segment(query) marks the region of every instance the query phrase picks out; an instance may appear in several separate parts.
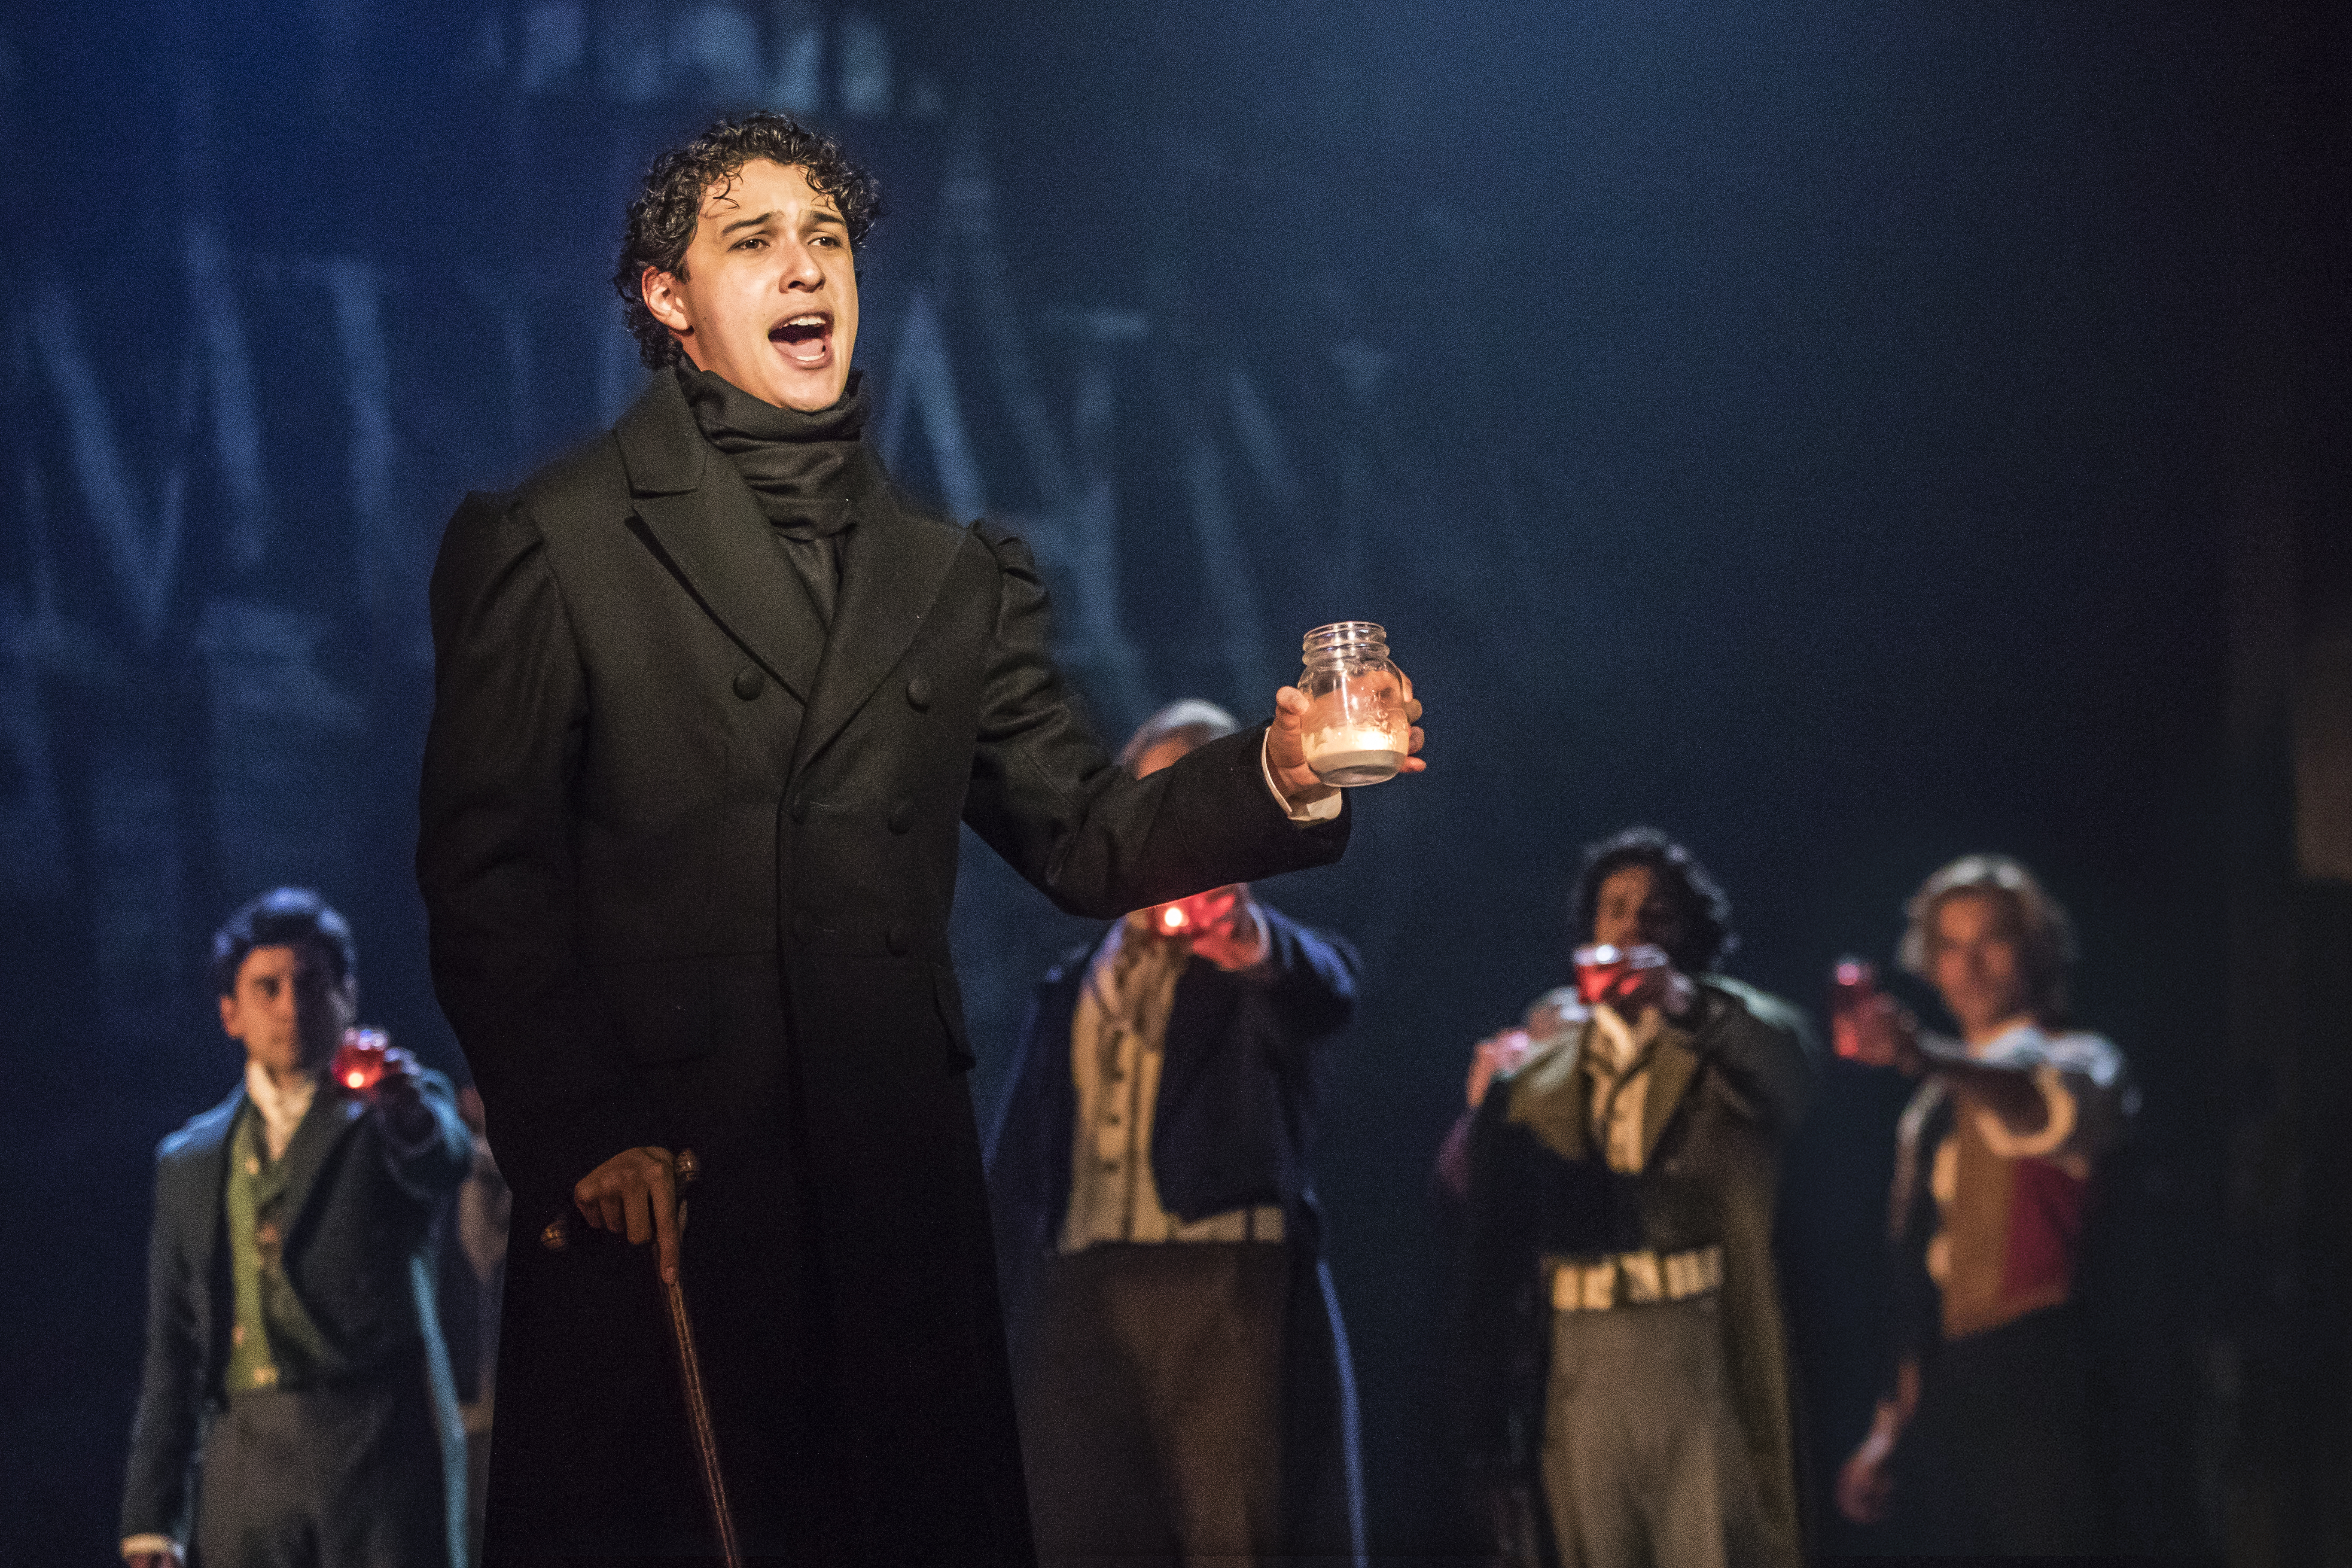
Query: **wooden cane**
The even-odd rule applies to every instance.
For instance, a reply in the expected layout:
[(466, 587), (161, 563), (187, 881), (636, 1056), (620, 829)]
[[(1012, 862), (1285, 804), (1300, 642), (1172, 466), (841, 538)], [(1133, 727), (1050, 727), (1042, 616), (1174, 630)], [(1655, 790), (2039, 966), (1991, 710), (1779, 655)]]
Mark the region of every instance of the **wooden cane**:
[[(726, 1568), (741, 1568), (743, 1563), (731, 1510), (727, 1498), (715, 1431), (684, 1292), (682, 1258), (677, 1282), (663, 1282), (667, 1316), (699, 1472)], [(570, 1247), (577, 1221), (573, 1211), (564, 1210), (549, 1222), (541, 1231), (541, 1244), (550, 1251), (562, 1252)], [(681, 1192), (698, 1178), (699, 1164), (692, 1150), (680, 1151), (675, 1164), (677, 1188)]]

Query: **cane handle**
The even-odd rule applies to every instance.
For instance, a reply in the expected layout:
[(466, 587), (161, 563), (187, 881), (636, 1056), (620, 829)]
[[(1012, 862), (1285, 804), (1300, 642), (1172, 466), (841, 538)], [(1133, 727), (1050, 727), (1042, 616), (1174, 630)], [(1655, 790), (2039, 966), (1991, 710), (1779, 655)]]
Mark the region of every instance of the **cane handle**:
[[(541, 1245), (550, 1252), (562, 1252), (570, 1247), (578, 1220), (575, 1211), (567, 1208), (560, 1212), (544, 1226), (540, 1235)], [(677, 1190), (681, 1193), (698, 1180), (699, 1173), (699, 1160), (691, 1149), (678, 1151), (674, 1162), (674, 1178)]]

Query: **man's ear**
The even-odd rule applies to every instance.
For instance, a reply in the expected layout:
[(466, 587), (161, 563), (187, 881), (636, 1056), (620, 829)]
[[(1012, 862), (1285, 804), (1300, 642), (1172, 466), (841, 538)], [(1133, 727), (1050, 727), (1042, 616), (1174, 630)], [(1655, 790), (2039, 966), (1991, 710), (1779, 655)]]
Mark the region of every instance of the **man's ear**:
[(233, 1039), (239, 1039), (236, 1026), (237, 998), (232, 994), (221, 995), (218, 999), (221, 1019), (225, 1034)]
[(656, 321), (675, 332), (687, 333), (692, 331), (693, 325), (677, 287), (677, 279), (671, 274), (648, 266), (642, 273), (640, 282), (641, 293), (647, 309)]

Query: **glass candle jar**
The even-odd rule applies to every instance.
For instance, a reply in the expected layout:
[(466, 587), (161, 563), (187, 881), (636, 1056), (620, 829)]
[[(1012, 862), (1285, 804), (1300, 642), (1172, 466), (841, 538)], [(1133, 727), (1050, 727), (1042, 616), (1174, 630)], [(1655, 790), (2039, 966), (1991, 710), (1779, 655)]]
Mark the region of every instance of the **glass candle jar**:
[(1304, 638), (1304, 668), (1298, 685), (1310, 705), (1302, 725), (1307, 765), (1324, 784), (1339, 787), (1353, 787), (1385, 781), (1398, 771), (1409, 751), (1411, 721), (1407, 714), (1402, 675), (1390, 660), (1385, 628), (1370, 622), (1340, 622), (1317, 628)]
[(1662, 950), (1649, 944), (1621, 948), (1607, 944), (1590, 944), (1578, 948), (1573, 954), (1580, 996), (1588, 1006), (1622, 1001), (1637, 990), (1646, 972), (1665, 967), (1671, 961)]
[(384, 1074), (388, 1037), (384, 1031), (363, 1028), (346, 1029), (331, 1068), (331, 1076), (348, 1089), (362, 1093), (373, 1089)]

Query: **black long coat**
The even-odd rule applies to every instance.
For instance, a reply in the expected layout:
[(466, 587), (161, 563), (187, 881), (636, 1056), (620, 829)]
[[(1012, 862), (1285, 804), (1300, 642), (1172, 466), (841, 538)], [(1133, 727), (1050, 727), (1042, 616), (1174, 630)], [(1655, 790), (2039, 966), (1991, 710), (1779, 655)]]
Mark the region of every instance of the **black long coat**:
[(913, 510), (865, 457), (832, 627), (824, 634), (733, 466), (702, 438), (673, 376), (660, 375), (614, 429), (504, 496), (471, 496), (450, 522), (432, 584), (437, 700), (425, 754), (419, 858), (437, 991), (478, 1079), (493, 1144), (519, 1198), (499, 1375), (487, 1552), (489, 1563), (654, 1555), (705, 1538), (649, 1260), (623, 1247), (547, 1255), (533, 1238), (579, 1176), (629, 1146), (694, 1147), (708, 1170), (691, 1202), (685, 1265), (730, 1482), (751, 1550), (879, 1565), (1022, 1562), (1031, 1554), (976, 1137), (963, 1070), (971, 1062), (947, 936), (961, 820), (1064, 909), (1097, 917), (1339, 857), (1347, 825), (1293, 825), (1263, 784), (1255, 730), (1211, 745), (1141, 782), (1109, 763), (1047, 659), (1047, 603), (1027, 548), (986, 524), (961, 530)]

